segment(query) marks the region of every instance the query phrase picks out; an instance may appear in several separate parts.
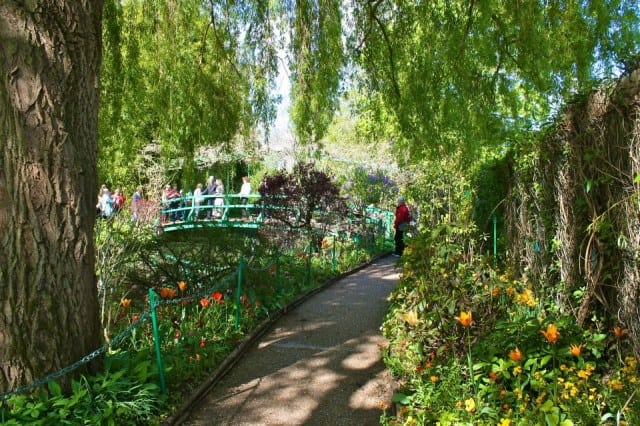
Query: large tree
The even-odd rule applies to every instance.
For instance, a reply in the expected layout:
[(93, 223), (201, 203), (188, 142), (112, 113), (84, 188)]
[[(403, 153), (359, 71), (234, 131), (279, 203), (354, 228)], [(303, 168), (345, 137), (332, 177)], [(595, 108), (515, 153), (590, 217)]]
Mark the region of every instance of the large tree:
[(64, 368), (100, 346), (93, 235), (97, 182), (96, 178), (98, 87), (101, 52), (101, 24), (102, 4), (101, 0), (43, 0), (35, 1), (3, 0), (0, 4), (0, 134), (2, 138), (0, 159), (0, 391), (8, 390)]

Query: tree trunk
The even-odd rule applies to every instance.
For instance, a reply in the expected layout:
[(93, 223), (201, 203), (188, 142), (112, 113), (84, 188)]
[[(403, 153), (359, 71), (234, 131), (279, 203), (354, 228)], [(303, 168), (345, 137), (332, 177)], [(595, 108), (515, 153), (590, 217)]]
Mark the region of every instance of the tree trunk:
[[(98, 91), (101, 45), (102, 0), (45, 0), (31, 1), (3, 0), (0, 4), (0, 191), (0, 391), (8, 391), (19, 385), (28, 384), (74, 363), (101, 346), (95, 271), (93, 232), (97, 191), (97, 174), (96, 170)], [(66, 385), (71, 377), (64, 376), (60, 381)], [(98, 365), (92, 365), (87, 371), (93, 371)]]

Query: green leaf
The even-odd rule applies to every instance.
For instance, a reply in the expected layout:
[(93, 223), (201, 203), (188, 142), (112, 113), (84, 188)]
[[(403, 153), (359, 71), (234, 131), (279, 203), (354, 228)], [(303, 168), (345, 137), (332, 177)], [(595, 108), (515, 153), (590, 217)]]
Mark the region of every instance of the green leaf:
[(61, 396), (62, 394), (61, 386), (56, 382), (54, 381), (49, 381), (47, 385), (48, 389), (52, 396), (57, 397)]
[(398, 392), (394, 394), (392, 398), (392, 402), (399, 403), (404, 405), (408, 405), (411, 402), (409, 396), (399, 392)]

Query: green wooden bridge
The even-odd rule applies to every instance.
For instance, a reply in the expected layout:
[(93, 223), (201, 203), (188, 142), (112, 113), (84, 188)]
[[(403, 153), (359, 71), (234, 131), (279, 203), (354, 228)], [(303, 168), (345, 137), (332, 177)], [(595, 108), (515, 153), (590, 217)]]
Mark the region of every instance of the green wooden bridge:
[[(172, 231), (214, 227), (226, 228), (259, 229), (269, 218), (267, 213), (275, 207), (264, 204), (260, 194), (241, 195), (237, 194), (226, 194), (224, 195), (207, 195), (200, 197), (200, 203), (195, 203), (195, 197), (190, 195), (166, 201), (161, 206), (160, 216), (157, 223), (158, 232), (168, 232)], [(367, 225), (374, 225), (384, 229), (386, 236), (390, 237), (392, 233), (393, 212), (370, 206), (364, 210), (364, 220)], [(299, 212), (292, 211), (292, 218), (299, 217)], [(352, 218), (347, 220), (354, 223), (356, 218)], [(249, 201), (245, 204), (241, 201), (245, 198)]]

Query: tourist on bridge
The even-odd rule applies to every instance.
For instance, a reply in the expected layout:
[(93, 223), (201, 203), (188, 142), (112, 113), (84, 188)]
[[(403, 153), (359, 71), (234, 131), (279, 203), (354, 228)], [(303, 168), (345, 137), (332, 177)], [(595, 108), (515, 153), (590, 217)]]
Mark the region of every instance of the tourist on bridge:
[(208, 207), (206, 214), (206, 219), (211, 219), (214, 202), (214, 198), (213, 197), (216, 193), (216, 182), (213, 176), (209, 176), (206, 188), (202, 192), (203, 195), (208, 195), (206, 203)]
[[(250, 181), (248, 176), (243, 176), (242, 179), (243, 182), (239, 193), (238, 195), (242, 196), (240, 200), (242, 205), (246, 205), (248, 202), (248, 196), (252, 193), (252, 189)], [(242, 208), (242, 215), (244, 219), (250, 216), (247, 208)]]
[(398, 204), (396, 208), (394, 225), (395, 233), (395, 250), (393, 254), (394, 256), (399, 257), (403, 254), (405, 246), (404, 243), (404, 232), (411, 222), (411, 215), (405, 201), (404, 197), (400, 196), (397, 200)]
[(198, 183), (195, 189), (193, 194), (194, 206), (194, 219), (196, 222), (199, 218), (200, 207), (204, 200), (203, 193), (203, 185), (200, 183)]
[(215, 183), (216, 185), (215, 191), (216, 197), (214, 203), (215, 209), (216, 207), (215, 216), (219, 219), (222, 215), (221, 207), (225, 205), (224, 194), (224, 187), (221, 179), (216, 179)]
[(178, 185), (174, 183), (172, 187), (171, 186), (168, 192), (167, 197), (169, 201), (169, 206), (171, 210), (170, 217), (171, 221), (174, 222), (178, 219), (179, 213), (181, 194), (178, 189)]

